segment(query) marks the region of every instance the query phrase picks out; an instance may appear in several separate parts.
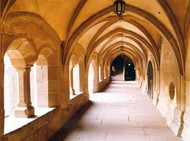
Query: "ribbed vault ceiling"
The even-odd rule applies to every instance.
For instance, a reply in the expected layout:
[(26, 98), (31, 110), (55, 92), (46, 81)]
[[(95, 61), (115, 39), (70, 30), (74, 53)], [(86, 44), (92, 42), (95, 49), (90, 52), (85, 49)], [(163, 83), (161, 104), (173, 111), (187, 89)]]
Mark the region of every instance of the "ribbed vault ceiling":
[[(117, 49), (119, 51), (120, 46), (122, 45), (129, 50), (129, 54), (136, 57), (141, 56), (145, 56), (149, 53), (154, 57), (155, 61), (159, 62), (160, 46), (160, 40), (163, 38), (167, 39), (171, 44), (176, 55), (177, 61), (183, 63), (183, 52), (184, 52), (182, 39), (184, 31), (184, 26), (186, 11), (189, 0), (166, 0), (124, 0), (126, 3), (126, 13), (121, 17), (116, 16), (113, 12), (113, 4), (114, 0), (16, 0), (14, 4), (10, 8), (9, 12), (27, 11), (40, 15), (55, 31), (62, 41), (66, 42), (66, 52), (69, 52), (76, 43), (80, 43), (86, 52), (87, 58), (94, 52), (104, 56), (112, 54), (112, 56)], [(179, 7), (177, 3), (182, 3)]]

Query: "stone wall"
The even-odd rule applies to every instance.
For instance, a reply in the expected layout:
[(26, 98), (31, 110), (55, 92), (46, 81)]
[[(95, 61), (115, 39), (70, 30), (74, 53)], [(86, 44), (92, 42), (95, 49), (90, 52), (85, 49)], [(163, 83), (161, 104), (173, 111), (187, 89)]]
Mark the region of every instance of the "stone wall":
[(6, 140), (13, 141), (17, 141), (21, 140), (30, 141), (42, 141), (47, 139), (51, 136), (63, 126), (66, 121), (70, 119), (70, 117), (74, 115), (88, 100), (85, 95), (80, 95), (73, 99), (69, 102), (67, 107), (56, 107), (55, 109), (40, 117), (38, 117), (33, 121), (22, 127), (14, 131), (3, 136), (3, 141), (8, 141)]
[(183, 112), (181, 108), (181, 86), (180, 84), (181, 82), (179, 70), (177, 65), (175, 56), (173, 51), (171, 51), (171, 47), (168, 42), (169, 41), (164, 40), (161, 47), (161, 55), (160, 82), (160, 94), (158, 104), (158, 108), (159, 110), (166, 119), (167, 121), (167, 123), (170, 128), (175, 134), (176, 136), (179, 135), (180, 135), (181, 125), (182, 120)]
[(105, 87), (109, 84), (110, 80), (110, 76), (106, 78), (99, 82), (99, 91), (103, 90), (105, 88), (107, 88)]

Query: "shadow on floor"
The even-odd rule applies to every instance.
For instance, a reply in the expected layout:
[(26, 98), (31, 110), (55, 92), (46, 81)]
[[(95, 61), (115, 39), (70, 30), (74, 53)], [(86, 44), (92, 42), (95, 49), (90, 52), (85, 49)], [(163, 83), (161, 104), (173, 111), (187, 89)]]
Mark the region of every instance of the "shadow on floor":
[(107, 85), (100, 90), (99, 91), (99, 92), (95, 94), (98, 94), (100, 92), (105, 92), (109, 87), (110, 83), (107, 84)]
[(78, 125), (80, 121), (80, 120), (83, 116), (89, 109), (93, 104), (93, 103), (94, 102), (90, 101), (86, 103), (73, 117), (66, 122), (62, 128), (51, 137), (50, 137), (48, 141), (64, 141), (65, 137), (74, 130), (80, 127)]

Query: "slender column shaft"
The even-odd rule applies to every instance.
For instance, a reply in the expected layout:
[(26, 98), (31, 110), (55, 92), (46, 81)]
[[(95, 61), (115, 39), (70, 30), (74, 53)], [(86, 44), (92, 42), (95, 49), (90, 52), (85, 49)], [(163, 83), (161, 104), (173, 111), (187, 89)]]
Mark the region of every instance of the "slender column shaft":
[(31, 102), (30, 87), (30, 68), (24, 68), (20, 69), (21, 68), (17, 69), (18, 73), (18, 78), (19, 94), (19, 99), (17, 107), (15, 111), (15, 116), (18, 117), (30, 117), (34, 115), (34, 109)]

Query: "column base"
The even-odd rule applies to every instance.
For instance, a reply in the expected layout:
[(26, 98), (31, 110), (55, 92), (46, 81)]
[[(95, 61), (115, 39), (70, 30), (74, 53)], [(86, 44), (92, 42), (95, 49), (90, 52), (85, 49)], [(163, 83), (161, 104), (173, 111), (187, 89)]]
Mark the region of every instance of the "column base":
[(16, 117), (23, 118), (28, 118), (34, 116), (34, 107), (33, 106), (30, 106), (26, 107), (17, 107), (14, 112), (14, 116)]
[(73, 88), (72, 93), (74, 96), (75, 94), (75, 90)]

